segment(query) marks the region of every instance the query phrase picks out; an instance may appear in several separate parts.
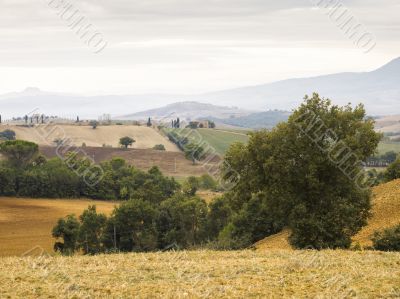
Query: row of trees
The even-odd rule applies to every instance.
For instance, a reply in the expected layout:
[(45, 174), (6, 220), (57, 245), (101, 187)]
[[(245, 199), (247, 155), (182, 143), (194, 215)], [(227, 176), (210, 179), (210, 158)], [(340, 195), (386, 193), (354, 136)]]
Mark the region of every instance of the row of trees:
[(48, 160), (40, 155), (36, 144), (19, 140), (14, 141), (7, 141), (0, 144), (0, 152), (7, 160), (0, 162), (0, 195), (9, 196), (43, 197), (50, 198), (76, 198), (83, 197), (107, 200), (126, 200), (132, 198), (145, 198), (152, 202), (157, 202), (170, 197), (180, 189), (180, 185), (172, 178), (165, 177), (156, 166), (147, 172), (141, 171), (128, 164), (122, 158), (117, 158), (101, 163), (98, 168), (92, 170), (101, 169), (99, 182), (95, 185), (87, 184), (87, 177), (81, 175), (85, 169), (90, 169), (91, 165), (88, 160), (71, 153), (66, 156), (64, 161), (58, 158)]
[(188, 137), (182, 136), (181, 136), (175, 131), (168, 131), (167, 134), (168, 139), (172, 142), (177, 145), (180, 150), (184, 152), (186, 158), (192, 161), (194, 165), (197, 161), (204, 159), (204, 149), (202, 145), (198, 143), (191, 141)]

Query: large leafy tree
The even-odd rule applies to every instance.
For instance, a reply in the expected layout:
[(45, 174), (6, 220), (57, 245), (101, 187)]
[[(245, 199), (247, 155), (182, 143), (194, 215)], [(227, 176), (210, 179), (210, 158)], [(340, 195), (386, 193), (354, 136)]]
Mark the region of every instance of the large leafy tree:
[(10, 164), (14, 167), (21, 168), (27, 166), (38, 154), (38, 145), (34, 143), (26, 141), (18, 140), (14, 140), (10, 141), (6, 141), (0, 144), (0, 153), (5, 156)]
[[(304, 103), (292, 114), (287, 122), (279, 124), (273, 131), (261, 131), (253, 133), (247, 146), (236, 144), (227, 152), (225, 173), (229, 174), (229, 168), (240, 174), (241, 179), (229, 195), (232, 207), (239, 213), (256, 194), (266, 194), (266, 200), (262, 207), (269, 210), (276, 223), (290, 227), (292, 231), (290, 239), (293, 246), (300, 248), (345, 248), (350, 246), (352, 236), (366, 224), (370, 209), (370, 190), (363, 184), (362, 177), (363, 172), (361, 161), (364, 161), (375, 152), (381, 136), (374, 131), (373, 121), (367, 118), (362, 104), (353, 108), (349, 105), (344, 107), (335, 106), (328, 100), (320, 98), (316, 93), (310, 98), (306, 97)], [(258, 236), (263, 237), (259, 231)]]

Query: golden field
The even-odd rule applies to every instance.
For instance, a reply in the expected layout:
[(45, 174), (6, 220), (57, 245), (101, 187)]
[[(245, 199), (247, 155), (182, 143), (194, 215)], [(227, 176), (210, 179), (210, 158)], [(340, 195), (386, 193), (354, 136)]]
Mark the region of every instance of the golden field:
[(117, 203), (113, 202), (94, 201), (90, 200), (33, 199), (11, 198), (0, 198), (0, 256), (20, 255), (36, 246), (39, 246), (49, 252), (53, 252), (54, 239), (51, 236), (51, 232), (58, 219), (69, 214), (74, 214), (78, 216), (90, 205), (96, 204), (98, 211), (106, 214), (110, 214)]
[(96, 256), (54, 257), (41, 256), (0, 258), (0, 298), (400, 298), (400, 253), (336, 251), (248, 251), (221, 252), (205, 251), (102, 255)]
[(119, 140), (122, 137), (129, 136), (136, 140), (133, 147), (139, 149), (151, 149), (157, 144), (163, 144), (167, 151), (179, 152), (178, 148), (166, 138), (150, 127), (127, 125), (119, 125), (99, 126), (95, 129), (87, 125), (50, 124), (38, 125), (34, 127), (26, 127), (11, 125), (2, 125), (1, 130), (9, 129), (13, 130), (16, 134), (17, 139), (31, 141), (43, 146), (47, 146), (52, 145), (55, 139), (68, 139), (70, 144), (76, 146), (81, 146), (83, 142), (88, 146), (97, 147), (101, 147), (105, 144), (114, 147), (120, 147)]

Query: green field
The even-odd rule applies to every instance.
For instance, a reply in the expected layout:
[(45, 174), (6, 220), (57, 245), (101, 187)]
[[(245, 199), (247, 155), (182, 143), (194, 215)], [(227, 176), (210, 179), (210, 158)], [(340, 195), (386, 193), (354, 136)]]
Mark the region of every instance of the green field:
[(236, 142), (240, 142), (247, 143), (249, 138), (245, 133), (241, 133), (226, 131), (210, 129), (198, 129), (199, 132), (204, 140), (214, 148), (219, 154), (223, 155), (228, 149), (232, 143)]
[(400, 153), (400, 142), (381, 142), (378, 147), (378, 150), (379, 154), (383, 154), (390, 151), (393, 151), (397, 153)]
[[(215, 150), (219, 154), (223, 156), (233, 142), (240, 142), (247, 143), (249, 139), (246, 131), (241, 133), (234, 131), (225, 130), (209, 129), (198, 129), (194, 130), (190, 129), (177, 129), (174, 131), (181, 136), (186, 137), (193, 142), (202, 144), (205, 147), (209, 147)], [(164, 133), (172, 130), (170, 129), (164, 129)]]

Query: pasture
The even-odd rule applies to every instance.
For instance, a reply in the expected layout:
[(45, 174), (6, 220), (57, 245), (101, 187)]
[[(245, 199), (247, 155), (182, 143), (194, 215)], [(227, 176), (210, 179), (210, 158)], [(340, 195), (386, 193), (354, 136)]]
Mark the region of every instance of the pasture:
[(51, 232), (58, 219), (69, 214), (74, 214), (78, 216), (90, 205), (95, 204), (99, 212), (110, 214), (117, 203), (113, 202), (68, 199), (64, 200), (48, 199), (34, 199), (12, 198), (0, 198), (0, 256), (20, 255), (36, 246), (39, 246), (49, 252), (53, 252), (54, 239), (51, 236)]

